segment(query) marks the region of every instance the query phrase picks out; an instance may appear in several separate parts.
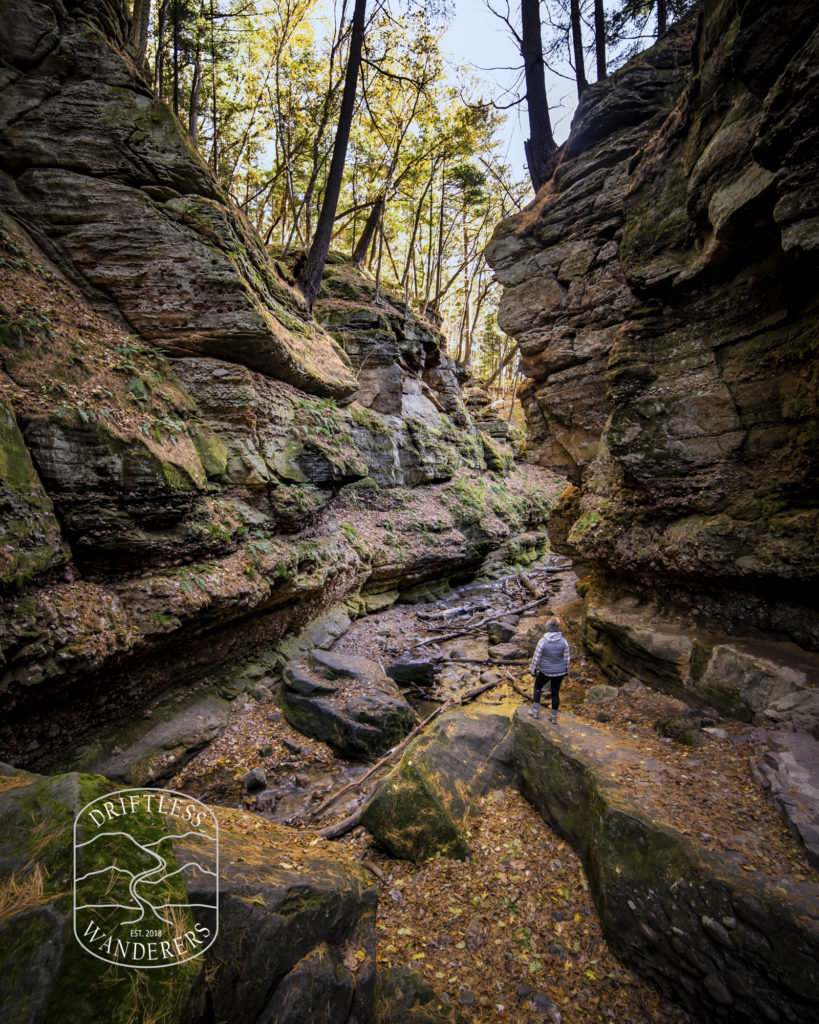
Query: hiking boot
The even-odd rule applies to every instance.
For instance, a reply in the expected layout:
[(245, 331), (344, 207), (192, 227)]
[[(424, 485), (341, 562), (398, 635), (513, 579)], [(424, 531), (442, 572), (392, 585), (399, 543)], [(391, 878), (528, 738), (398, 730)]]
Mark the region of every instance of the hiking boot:
[(540, 706), (536, 705), (529, 711), (529, 715), (534, 718), (539, 718), (539, 707)]
[(552, 724), (556, 724), (557, 720), (557, 713), (556, 711), (552, 711), (550, 715), (550, 721)]

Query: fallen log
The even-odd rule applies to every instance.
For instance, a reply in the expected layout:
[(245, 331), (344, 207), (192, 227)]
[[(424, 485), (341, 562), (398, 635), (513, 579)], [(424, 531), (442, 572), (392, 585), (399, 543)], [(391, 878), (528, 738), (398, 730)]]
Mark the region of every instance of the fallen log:
[(447, 662), (461, 664), (481, 664), (490, 665), (496, 667), (502, 667), (508, 665), (514, 665), (529, 664), (532, 659), (516, 659), (500, 661), (489, 658), (481, 659), (459, 658), (451, 657), (441, 664), (445, 665)]
[[(481, 627), (494, 620), (496, 615), (489, 615), (478, 622), (473, 624), (467, 628), (442, 636), (438, 636), (418, 642), (407, 649), (404, 653), (408, 653), (420, 647), (435, 643), (439, 643), (445, 640), (454, 639), (467, 634), (473, 630)], [(550, 596), (538, 598), (539, 599), (516, 609), (512, 609), (505, 613), (509, 615), (519, 615), (551, 600)]]

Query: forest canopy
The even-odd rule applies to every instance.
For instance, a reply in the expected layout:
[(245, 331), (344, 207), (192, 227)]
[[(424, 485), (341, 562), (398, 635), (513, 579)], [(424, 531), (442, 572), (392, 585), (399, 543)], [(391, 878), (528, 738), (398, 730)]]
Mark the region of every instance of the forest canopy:
[[(543, 92), (530, 94), (531, 39), (528, 60), (520, 31), (521, 17), (542, 22), (542, 39), (535, 44), (543, 66), (576, 78), (579, 95), (586, 86), (585, 53), (603, 77), (608, 62), (651, 42), (659, 23), (682, 12), (686, 0), (630, 0), (604, 11), (602, 0), (526, 0), (491, 9), (508, 27), (521, 51), (520, 89), (510, 102), (501, 102), (469, 65), (448, 55), (442, 38), (454, 5), (413, 0), (360, 0), (355, 9), (366, 16), (353, 86), (354, 102), (337, 196), (331, 196), (329, 246), (375, 277), (377, 293), (383, 288), (442, 324), (450, 357), (467, 364), (505, 394), (516, 378), (512, 341), (496, 327), (497, 292), (482, 254), (496, 224), (528, 202), (535, 177), (509, 164), (507, 120), (517, 105), (528, 106), (530, 126), (539, 116), (542, 171), (555, 147)], [(159, 0), (133, 0), (133, 36), (138, 55), (159, 97), (173, 109), (223, 186), (277, 258), (299, 271), (314, 240), (319, 212), (325, 202), (353, 40), (353, 0)]]

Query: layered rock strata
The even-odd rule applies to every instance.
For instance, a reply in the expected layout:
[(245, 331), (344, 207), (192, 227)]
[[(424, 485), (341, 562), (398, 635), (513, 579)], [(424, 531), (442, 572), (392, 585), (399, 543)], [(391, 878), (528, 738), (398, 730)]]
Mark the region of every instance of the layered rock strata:
[(310, 318), (300, 297), (271, 264), (259, 239), (235, 210), (165, 104), (155, 98), (127, 47), (129, 28), (123, 5), (115, 0), (85, 0), (76, 4), (50, 0), (33, 5), (4, 0), (0, 14), (0, 97), (0, 203), (34, 228), (50, 255), (101, 304), (142, 337), (174, 354), (219, 355), (314, 393), (349, 399), (357, 389), (343, 354)]
[(651, 659), (632, 650), (633, 628), (656, 626), (672, 640), (669, 661), (691, 658), (691, 671), (668, 664), (658, 674), (689, 674), (691, 698), (718, 704), (721, 689), (740, 690), (724, 698), (761, 721), (770, 704), (718, 670), (726, 633), (781, 641), (785, 657), (773, 671), (781, 682), (795, 660), (809, 664), (806, 686), (774, 684), (776, 721), (817, 730), (817, 709), (807, 690), (816, 683), (816, 660), (786, 643), (814, 652), (819, 648), (814, 594), (817, 581), (817, 349), (819, 318), (815, 291), (819, 214), (816, 187), (818, 33), (815, 7), (721, 0), (672, 29), (659, 43), (583, 96), (554, 176), (529, 208), (500, 226), (486, 254), (505, 289), (499, 321), (519, 342), (527, 382), (522, 393), (538, 462), (564, 470), (573, 480), (553, 518), (552, 540), (587, 571), (588, 639), (615, 678)]
[[(397, 386), (398, 401), (379, 411), (377, 378), (337, 323), (351, 356), (306, 311), (286, 267), (268, 256), (165, 106), (153, 96), (126, 43), (129, 28), (118, 0), (44, 1), (33, 6), (0, 0), (0, 501), (4, 512), (0, 556), (0, 749), (8, 760), (31, 767), (69, 766), (72, 756), (126, 778), (159, 778), (187, 735), (198, 745), (225, 723), (224, 699), (237, 695), (219, 671), (259, 647), (271, 655), (293, 633), (309, 639), (309, 624), (347, 601), (347, 616), (395, 602), (401, 592), (439, 577), (475, 571), (492, 551), (541, 526), (557, 491), (553, 480), (514, 471), (503, 483), (482, 473), (510, 470), (509, 452), (481, 433), (458, 396), (458, 380), (440, 352), (440, 335), (420, 317), (387, 304), (394, 345), (379, 364), (379, 379)], [(321, 302), (354, 312), (356, 344), (374, 352), (382, 342), (372, 287), (335, 262)], [(164, 733), (144, 713), (167, 714), (163, 698), (169, 685), (183, 689), (184, 708)], [(100, 747), (103, 732), (123, 748), (113, 757)], [(138, 728), (107, 729), (136, 714)]]

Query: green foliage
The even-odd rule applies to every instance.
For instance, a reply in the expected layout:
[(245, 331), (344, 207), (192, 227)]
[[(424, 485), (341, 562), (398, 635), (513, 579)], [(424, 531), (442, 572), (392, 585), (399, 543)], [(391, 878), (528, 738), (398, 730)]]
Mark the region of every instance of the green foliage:
[(0, 344), (9, 347), (13, 346), (21, 349), (25, 347), (26, 343), (36, 338), (43, 340), (50, 340), (56, 337), (50, 317), (45, 313), (28, 306), (23, 306), (14, 319), (6, 318), (0, 318)]

